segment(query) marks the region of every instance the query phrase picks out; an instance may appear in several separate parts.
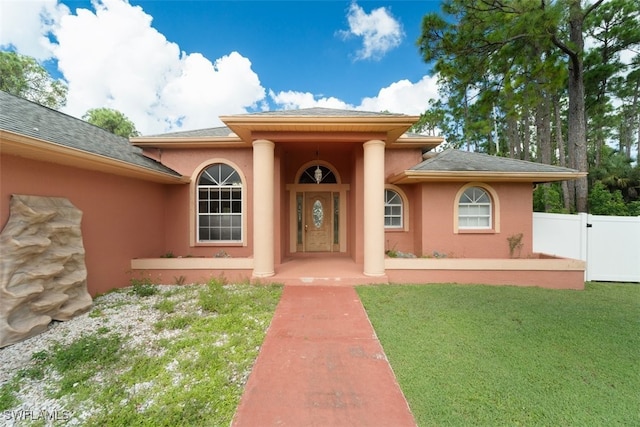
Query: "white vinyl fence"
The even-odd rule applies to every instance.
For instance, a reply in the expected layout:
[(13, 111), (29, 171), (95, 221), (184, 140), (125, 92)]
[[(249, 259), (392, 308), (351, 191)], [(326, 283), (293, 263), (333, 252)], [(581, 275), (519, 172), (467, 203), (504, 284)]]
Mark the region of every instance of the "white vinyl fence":
[(540, 213), (533, 213), (533, 252), (543, 253), (586, 261), (587, 267), (585, 274), (585, 281), (605, 281), (640, 282), (640, 217), (599, 216), (582, 213), (575, 215)]

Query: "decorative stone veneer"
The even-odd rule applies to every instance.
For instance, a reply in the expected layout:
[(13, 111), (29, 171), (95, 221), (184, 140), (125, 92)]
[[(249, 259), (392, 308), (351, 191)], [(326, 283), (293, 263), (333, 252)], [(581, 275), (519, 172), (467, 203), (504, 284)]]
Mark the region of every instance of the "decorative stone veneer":
[(20, 341), (43, 332), (52, 320), (65, 321), (88, 310), (92, 305), (92, 299), (87, 290), (87, 276), (80, 224), (83, 213), (64, 198), (12, 195), (10, 205), (10, 217), (0, 236), (0, 348)]

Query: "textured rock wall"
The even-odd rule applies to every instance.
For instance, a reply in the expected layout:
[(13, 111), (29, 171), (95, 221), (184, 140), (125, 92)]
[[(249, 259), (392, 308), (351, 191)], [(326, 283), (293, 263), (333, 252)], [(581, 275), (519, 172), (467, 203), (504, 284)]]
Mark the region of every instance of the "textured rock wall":
[(67, 320), (88, 310), (93, 303), (87, 289), (87, 276), (80, 224), (83, 213), (64, 198), (12, 195), (10, 205), (10, 217), (0, 236), (0, 348), (15, 343), (44, 331), (52, 320)]

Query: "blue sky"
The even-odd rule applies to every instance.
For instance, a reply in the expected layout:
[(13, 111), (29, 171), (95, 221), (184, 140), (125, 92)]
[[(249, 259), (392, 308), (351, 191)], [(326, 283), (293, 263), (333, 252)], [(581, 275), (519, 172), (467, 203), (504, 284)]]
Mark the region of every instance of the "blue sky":
[(36, 57), (56, 76), (65, 80), (70, 88), (65, 112), (80, 117), (90, 108), (106, 106), (120, 110), (133, 120), (144, 134), (221, 125), (217, 116), (255, 111), (319, 106), (377, 111), (385, 110), (418, 115), (427, 108), (429, 99), (436, 97), (435, 77), (430, 76), (430, 67), (422, 61), (416, 45), (422, 16), (439, 8), (439, 1), (256, 1), (98, 0), (92, 1), (50, 0), (0, 0), (0, 48)]

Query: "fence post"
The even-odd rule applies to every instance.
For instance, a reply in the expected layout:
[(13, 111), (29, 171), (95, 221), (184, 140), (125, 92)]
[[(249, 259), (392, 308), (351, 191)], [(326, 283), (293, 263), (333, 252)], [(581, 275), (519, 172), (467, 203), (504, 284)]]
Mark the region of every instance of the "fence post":
[(590, 270), (590, 264), (588, 258), (588, 234), (590, 222), (589, 221), (590, 214), (584, 213), (579, 213), (578, 215), (580, 219), (580, 234), (579, 238), (580, 244), (580, 259), (585, 261), (586, 265), (585, 272), (585, 281), (589, 281), (591, 277)]

